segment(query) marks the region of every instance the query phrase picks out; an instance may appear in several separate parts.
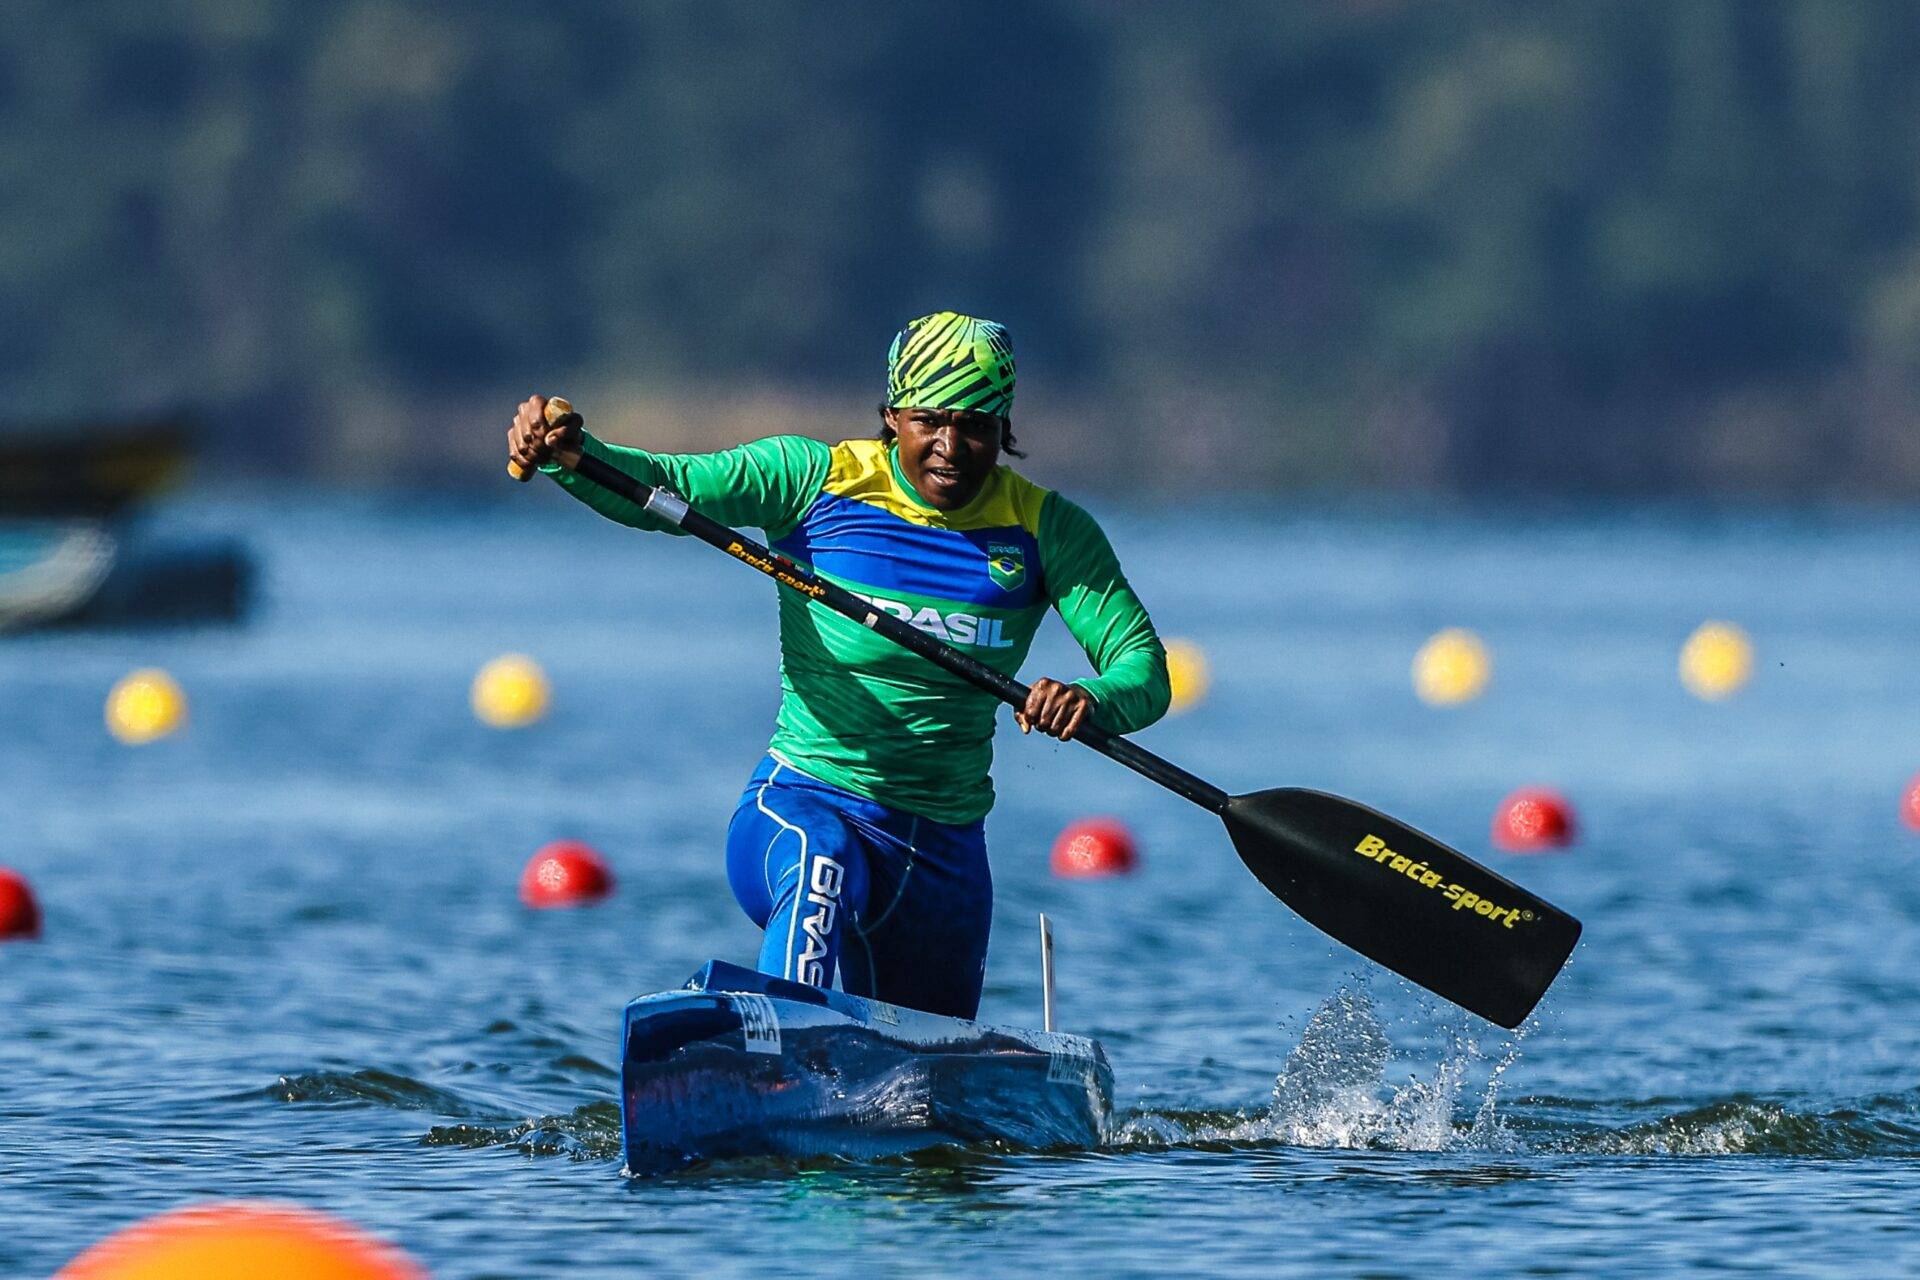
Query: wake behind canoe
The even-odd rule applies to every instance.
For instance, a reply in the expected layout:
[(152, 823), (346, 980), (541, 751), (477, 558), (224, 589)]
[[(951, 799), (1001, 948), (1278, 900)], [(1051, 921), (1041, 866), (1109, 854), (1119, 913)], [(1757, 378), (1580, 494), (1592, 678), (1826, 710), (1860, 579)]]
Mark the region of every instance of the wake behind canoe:
[(636, 998), (625, 1009), (622, 1043), (622, 1132), (626, 1168), (632, 1174), (658, 1173), (710, 1160), (755, 1156), (874, 1158), (943, 1145), (997, 1144), (1019, 1149), (1096, 1145), (1105, 1136), (1111, 1111), (1112, 1073), (1101, 1046), (1089, 1038), (1062, 1033), (1012, 1029), (921, 1012), (773, 977), (716, 960), (704, 967), (683, 989)]

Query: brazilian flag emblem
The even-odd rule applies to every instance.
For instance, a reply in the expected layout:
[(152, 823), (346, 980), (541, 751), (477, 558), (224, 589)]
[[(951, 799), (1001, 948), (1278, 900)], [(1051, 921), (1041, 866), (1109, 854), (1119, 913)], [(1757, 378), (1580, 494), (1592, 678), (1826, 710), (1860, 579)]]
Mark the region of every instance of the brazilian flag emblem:
[(1020, 587), (1026, 580), (1026, 569), (1024, 549), (1016, 544), (988, 544), (988, 570), (991, 580), (1004, 591), (1011, 592)]

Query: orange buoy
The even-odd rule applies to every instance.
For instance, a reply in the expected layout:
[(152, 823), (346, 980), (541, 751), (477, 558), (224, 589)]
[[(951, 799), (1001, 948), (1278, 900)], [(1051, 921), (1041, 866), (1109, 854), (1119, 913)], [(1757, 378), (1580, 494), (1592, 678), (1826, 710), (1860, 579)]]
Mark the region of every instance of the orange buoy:
[(426, 1280), (426, 1273), (400, 1251), (339, 1220), (300, 1207), (236, 1202), (191, 1207), (166, 1213), (128, 1227), (87, 1250), (59, 1273), (55, 1280), (273, 1280)]
[(1138, 852), (1133, 836), (1124, 824), (1112, 818), (1095, 818), (1072, 823), (1059, 834), (1052, 848), (1050, 859), (1051, 870), (1055, 875), (1068, 878), (1083, 878), (1128, 874), (1138, 866)]
[(1904, 794), (1901, 809), (1902, 818), (1908, 826), (1916, 830), (1920, 830), (1920, 774), (1916, 774), (1909, 784)]
[(532, 908), (550, 908), (582, 905), (604, 899), (614, 888), (613, 876), (605, 860), (596, 850), (579, 841), (561, 840), (542, 847), (525, 866), (518, 890), (523, 903)]
[(10, 869), (0, 867), (0, 939), (32, 938), (39, 934), (41, 922), (40, 911), (31, 889), (25, 878)]
[(1564, 796), (1551, 789), (1542, 787), (1523, 787), (1505, 798), (1495, 812), (1491, 836), (1494, 846), (1509, 852), (1532, 853), (1566, 847), (1574, 842), (1576, 829), (1572, 808)]

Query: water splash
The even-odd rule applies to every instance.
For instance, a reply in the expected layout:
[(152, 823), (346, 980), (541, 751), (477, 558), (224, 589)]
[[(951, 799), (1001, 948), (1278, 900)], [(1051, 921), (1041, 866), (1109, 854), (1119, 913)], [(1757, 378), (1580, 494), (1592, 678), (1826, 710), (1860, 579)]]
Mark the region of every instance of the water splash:
[(1920, 1158), (1920, 1089), (1807, 1108), (1792, 1098), (1743, 1094), (1707, 1099), (1580, 1099), (1533, 1096), (1504, 1099), (1503, 1087), (1534, 1024), (1530, 1023), (1490, 1053), (1480, 1050), (1466, 1021), (1444, 1028), (1444, 1046), (1429, 1074), (1394, 1085), (1387, 1078), (1394, 1048), (1363, 982), (1355, 979), (1334, 993), (1310, 1018), (1278, 1074), (1268, 1106), (1253, 1112), (1141, 1111), (1118, 1127), (1114, 1144), (1121, 1148), (1225, 1145), (1439, 1152), (1484, 1152), (1508, 1155), (1684, 1158), (1762, 1156), (1821, 1159)]
[(1116, 1136), (1118, 1146), (1181, 1145), (1192, 1143), (1269, 1144), (1301, 1147), (1417, 1151), (1479, 1150), (1510, 1151), (1517, 1145), (1500, 1120), (1496, 1107), (1500, 1078), (1518, 1057), (1519, 1038), (1509, 1041), (1468, 1121), (1459, 1120), (1461, 1101), (1484, 1056), (1464, 1025), (1448, 1029), (1445, 1051), (1427, 1079), (1415, 1077), (1395, 1086), (1386, 1081), (1394, 1050), (1364, 979), (1349, 979), (1312, 1014), (1278, 1073), (1268, 1106), (1259, 1112), (1210, 1115), (1204, 1113), (1142, 1112), (1121, 1123)]
[(423, 1146), (477, 1149), (507, 1147), (529, 1156), (560, 1156), (577, 1161), (616, 1159), (621, 1153), (619, 1107), (612, 1101), (602, 1100), (577, 1107), (567, 1115), (530, 1118), (506, 1125), (457, 1124), (433, 1127), (420, 1141)]
[(1523, 1042), (1537, 1022), (1530, 1020), (1521, 1026), (1505, 1044), (1503, 1052), (1490, 1071), (1472, 1122), (1462, 1143), (1472, 1149), (1513, 1154), (1524, 1149), (1524, 1144), (1504, 1121), (1497, 1107), (1505, 1075), (1519, 1060)]

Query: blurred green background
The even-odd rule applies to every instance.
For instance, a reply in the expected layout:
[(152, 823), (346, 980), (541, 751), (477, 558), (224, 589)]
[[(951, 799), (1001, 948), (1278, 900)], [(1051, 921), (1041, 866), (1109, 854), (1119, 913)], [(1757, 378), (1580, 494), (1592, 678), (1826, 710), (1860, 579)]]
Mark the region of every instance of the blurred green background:
[(0, 380), (9, 431), (190, 407), (209, 437), (212, 467), (376, 482), (400, 478), (422, 452), (474, 476), (497, 468), (511, 405), (533, 389), (570, 393), (607, 434), (670, 446), (715, 446), (778, 430), (863, 434), (873, 426), (886, 341), (907, 317), (947, 306), (1011, 325), (1023, 376), (1015, 423), (1048, 472), (1137, 486), (1910, 495), (1920, 493), (1920, 6), (1905, 0), (1686, 0), (1682, 3), (749, 3), (407, 3), (396, 0), (13, 0), (0, 33)]

